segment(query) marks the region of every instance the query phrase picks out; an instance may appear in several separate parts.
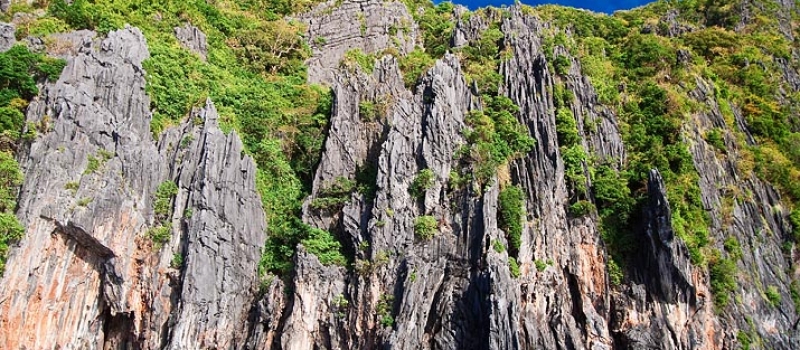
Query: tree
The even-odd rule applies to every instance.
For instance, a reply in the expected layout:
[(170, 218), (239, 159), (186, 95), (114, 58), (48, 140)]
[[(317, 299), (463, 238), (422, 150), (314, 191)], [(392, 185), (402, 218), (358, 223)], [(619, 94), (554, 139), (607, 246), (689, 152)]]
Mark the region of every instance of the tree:
[(264, 74), (274, 74), (279, 73), (287, 75), (293, 75), (301, 73), (303, 62), (310, 54), (301, 37), (303, 29), (300, 25), (283, 20), (275, 20), (267, 22), (263, 22), (256, 28), (241, 31), (234, 37), (229, 39), (229, 43), (237, 56), (243, 63), (255, 71)]

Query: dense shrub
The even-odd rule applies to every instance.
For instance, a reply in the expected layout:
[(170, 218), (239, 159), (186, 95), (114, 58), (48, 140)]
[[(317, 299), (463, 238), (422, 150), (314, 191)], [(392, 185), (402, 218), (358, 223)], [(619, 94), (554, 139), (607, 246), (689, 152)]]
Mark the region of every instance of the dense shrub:
[(431, 216), (420, 216), (415, 219), (414, 224), (414, 231), (416, 236), (420, 239), (425, 240), (429, 240), (435, 236), (439, 231), (439, 226), (437, 221), (435, 217)]
[(234, 36), (228, 41), (238, 59), (247, 67), (256, 73), (296, 75), (303, 72), (303, 61), (310, 56), (310, 51), (304, 43), (302, 38), (303, 28), (298, 24), (281, 20), (259, 22), (254, 28), (236, 31)]
[(361, 101), (359, 104), (359, 116), (362, 120), (367, 121), (375, 121), (378, 117), (378, 113), (376, 108), (375, 103), (368, 101)]
[(422, 169), (417, 175), (414, 179), (409, 188), (409, 191), (414, 197), (419, 198), (423, 197), (426, 191), (434, 185), (435, 175), (432, 170), (428, 169)]
[(470, 145), (470, 160), (475, 164), (476, 169), (473, 175), (480, 183), (486, 183), (495, 175), (497, 167), (502, 164), (522, 156), (533, 148), (535, 141), (529, 136), (526, 128), (520, 124), (513, 115), (518, 112), (518, 108), (509, 98), (502, 96), (493, 97), (484, 96), (487, 101), (487, 109), (484, 111), (472, 110), (464, 120), (473, 129), (464, 133)]
[(578, 132), (577, 123), (571, 110), (566, 107), (562, 107), (556, 110), (556, 131), (559, 143), (560, 146), (570, 147), (579, 143), (581, 139)]
[(339, 177), (332, 183), (328, 184), (319, 190), (317, 197), (312, 200), (310, 204), (311, 208), (319, 210), (327, 209), (328, 210), (333, 210), (338, 209), (350, 200), (351, 193), (356, 190), (356, 182), (352, 180), (343, 177)]
[(434, 6), (432, 2), (428, 0), (404, 0), (404, 2), (418, 24), (422, 33), (423, 43), (427, 53), (431, 56), (437, 58), (442, 56), (447, 52), (450, 47), (450, 41), (455, 24), (452, 15), (454, 7), (453, 3), (446, 1)]
[(772, 285), (766, 289), (765, 294), (766, 298), (770, 305), (774, 307), (778, 307), (780, 304), (781, 299), (781, 295), (776, 286)]
[(344, 255), (341, 252), (341, 244), (337, 241), (335, 237), (328, 232), (317, 228), (308, 228), (307, 233), (307, 237), (301, 241), (307, 251), (317, 256), (322, 264), (327, 265), (335, 264), (334, 265), (344, 266), (347, 262)]
[(719, 151), (724, 152), (726, 149), (722, 132), (719, 129), (715, 128), (707, 131), (705, 135), (705, 140), (711, 145), (719, 150)]
[(56, 80), (65, 66), (65, 60), (49, 58), (39, 54), (35, 54), (31, 52), (23, 45), (15, 45), (5, 52), (0, 54), (0, 106), (7, 106), (13, 99), (18, 98), (29, 100), (38, 94), (38, 89), (35, 83), (41, 79)]
[(570, 60), (565, 56), (561, 55), (558, 55), (553, 61), (554, 71), (555, 69), (556, 74), (561, 75), (566, 75), (569, 71), (571, 64)]
[(155, 215), (158, 220), (164, 220), (168, 218), (172, 211), (171, 203), (173, 198), (178, 192), (178, 187), (174, 181), (165, 181), (159, 185), (155, 194), (154, 202), (153, 206)]
[(715, 305), (719, 307), (725, 307), (728, 303), (732, 294), (735, 290), (737, 285), (736, 280), (737, 269), (734, 260), (721, 257), (717, 251), (716, 255), (712, 256), (709, 260), (710, 283), (711, 289), (714, 299)]
[(434, 65), (434, 59), (424, 51), (418, 48), (399, 59), (399, 65), (402, 72), (404, 81), (407, 88), (411, 89), (414, 88), (417, 81), (424, 73)]
[(11, 153), (7, 151), (0, 151), (0, 212), (12, 212), (15, 210), (17, 196), (16, 187), (22, 184), (23, 176), (16, 161)]
[(507, 186), (501, 190), (498, 199), (498, 225), (506, 234), (509, 245), (510, 255), (517, 256), (521, 245), (522, 224), (525, 219), (524, 193), (518, 186)]
[(346, 52), (342, 63), (346, 66), (349, 67), (359, 66), (365, 73), (370, 74), (374, 71), (376, 56), (364, 53), (361, 49), (351, 49)]
[(147, 232), (147, 236), (152, 240), (154, 249), (160, 249), (164, 244), (169, 242), (171, 238), (172, 232), (171, 226), (168, 224), (161, 224), (151, 228)]
[(508, 260), (510, 273), (513, 278), (519, 278), (521, 274), (520, 268), (518, 263), (516, 259), (513, 257), (509, 257)]
[(0, 212), (0, 277), (4, 271), (4, 269), (9, 247), (19, 240), (24, 236), (25, 229), (18, 221), (14, 214), (5, 212)]
[(390, 328), (394, 326), (395, 321), (393, 317), (393, 312), (394, 296), (389, 294), (383, 294), (380, 298), (378, 303), (376, 306), (376, 311), (379, 323), (384, 327)]

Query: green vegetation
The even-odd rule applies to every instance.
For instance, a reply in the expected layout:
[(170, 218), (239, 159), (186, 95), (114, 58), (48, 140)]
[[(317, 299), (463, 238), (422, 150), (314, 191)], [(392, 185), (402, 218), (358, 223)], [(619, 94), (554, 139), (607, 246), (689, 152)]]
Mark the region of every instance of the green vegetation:
[(418, 23), (422, 32), (423, 42), (426, 49), (426, 53), (432, 57), (442, 57), (450, 48), (450, 38), (455, 27), (454, 18), (452, 17), (454, 6), (451, 2), (442, 2), (436, 6), (429, 0), (404, 0), (404, 2), (417, 23)]
[(352, 257), (345, 256), (340, 243), (334, 234), (324, 230), (314, 228), (301, 222), (298, 218), (293, 218), (294, 222), (283, 223), (283, 226), (273, 227), (272, 231), (276, 235), (268, 239), (265, 247), (266, 253), (262, 255), (261, 268), (271, 272), (288, 273), (292, 268), (292, 260), (297, 244), (302, 243), (308, 252), (317, 255), (321, 263), (328, 265), (332, 264), (342, 266), (352, 262)]
[(492, 242), (492, 246), (496, 253), (503, 253), (506, 251), (506, 247), (505, 246), (501, 241), (497, 240), (493, 240)]
[(317, 197), (312, 200), (310, 204), (311, 208), (318, 210), (338, 210), (345, 204), (350, 201), (351, 195), (356, 189), (356, 182), (352, 180), (342, 177), (338, 177), (334, 182), (319, 190)]
[(414, 179), (409, 188), (409, 192), (416, 198), (420, 198), (424, 197), (426, 191), (431, 188), (434, 184), (435, 176), (432, 170), (428, 169), (422, 169), (417, 175)]
[(90, 174), (96, 172), (100, 167), (100, 160), (92, 155), (87, 156), (87, 166), (85, 170), (84, 169), (84, 174)]
[(362, 120), (368, 122), (373, 122), (385, 120), (387, 115), (389, 112), (389, 107), (391, 103), (391, 96), (379, 96), (373, 101), (361, 101), (358, 105), (358, 113)]
[(334, 298), (332, 302), (332, 306), (336, 310), (338, 318), (344, 318), (348, 309), (350, 304), (344, 295), (340, 294)]
[(171, 261), (170, 262), (170, 267), (174, 268), (175, 269), (179, 269), (183, 266), (184, 260), (184, 256), (180, 253), (174, 253)]
[(173, 211), (173, 199), (177, 194), (179, 189), (175, 182), (169, 180), (160, 184), (157, 189), (153, 201), (153, 207), (155, 219), (154, 226), (149, 229), (146, 234), (149, 239), (153, 242), (153, 248), (157, 250), (170, 241), (172, 232), (172, 228), (169, 219)]
[(720, 257), (718, 252), (709, 259), (710, 281), (711, 290), (713, 294), (716, 307), (723, 307), (727, 305), (731, 296), (735, 290), (737, 285), (736, 280), (736, 272), (737, 274), (736, 264), (733, 260)]
[(174, 196), (176, 196), (178, 192), (178, 187), (176, 183), (168, 180), (160, 184), (156, 191), (153, 206), (156, 218), (160, 221), (166, 220), (170, 215), (172, 211), (171, 203)]
[(595, 207), (593, 203), (587, 200), (580, 200), (575, 203), (571, 204), (569, 208), (569, 212), (572, 216), (577, 217), (581, 217), (586, 216), (590, 214), (594, 211)]
[(570, 107), (574, 97), (571, 92), (558, 84), (554, 92), (557, 107), (556, 114), (556, 132), (564, 165), (565, 180), (570, 190), (570, 196), (571, 204), (569, 212), (575, 217), (585, 216), (592, 211), (593, 205), (588, 201), (587, 174), (585, 167), (587, 160), (587, 154), (581, 142), (581, 138), (576, 119)]
[(72, 182), (67, 182), (64, 187), (67, 191), (68, 190), (72, 191), (73, 195), (76, 193), (79, 188), (79, 182), (75, 181), (70, 181)]
[(376, 306), (376, 310), (379, 323), (384, 327), (393, 327), (395, 321), (392, 314), (393, 310), (394, 296), (389, 294), (382, 294), (380, 300)]
[[(15, 99), (21, 99), (25, 101), (29, 101), (38, 94), (37, 81), (46, 80), (56, 80), (65, 66), (65, 60), (51, 58), (30, 52), (25, 46), (16, 45), (0, 55), (0, 104), (4, 109), (4, 113), (11, 112), (5, 108), (13, 107), (10, 102)], [(20, 131), (23, 127), (22, 120), (16, 119), (12, 120), (3, 120), (2, 124), (3, 132), (10, 130)]]
[[(553, 57), (548, 48), (559, 44), (580, 60), (584, 73), (588, 74), (598, 93), (600, 101), (616, 111), (622, 125), (621, 130), (628, 158), (621, 166), (590, 157), (580, 144), (581, 137), (578, 122), (570, 109), (573, 97), (559, 82), (553, 90), (556, 119), (556, 129), (570, 195), (570, 212), (572, 216), (584, 216), (596, 210), (601, 220), (601, 233), (611, 256), (608, 266), (612, 284), (622, 283), (627, 258), (635, 247), (632, 233), (640, 228), (641, 208), (648, 201), (646, 188), (650, 169), (658, 169), (666, 183), (668, 199), (673, 210), (672, 223), (677, 235), (687, 243), (694, 263), (702, 265), (708, 258), (705, 250), (709, 242), (708, 218), (700, 200), (697, 174), (687, 147), (682, 138), (681, 128), (687, 120), (686, 115), (697, 108), (681, 85), (694, 83), (683, 67), (676, 66), (679, 42), (652, 34), (642, 34), (641, 27), (645, 18), (657, 19), (659, 15), (647, 13), (648, 7), (609, 16), (555, 6), (542, 6), (525, 10), (572, 31), (574, 37), (567, 37), (556, 31), (546, 45), (546, 54), (551, 57), (556, 74), (565, 75), (570, 65), (566, 57)], [(718, 147), (722, 138), (712, 130), (705, 135)], [(622, 102), (619, 96), (621, 86), (625, 87), (626, 101)], [(660, 79), (667, 73), (675, 79)]]
[(153, 247), (157, 250), (161, 248), (164, 244), (169, 242), (171, 238), (172, 231), (170, 226), (162, 224), (151, 228), (147, 231), (147, 235), (153, 243)]
[(525, 211), (524, 202), (524, 192), (517, 186), (507, 186), (501, 190), (498, 199), (498, 226), (506, 233), (509, 246), (510, 255), (516, 257), (518, 255), (521, 244), (522, 225)]
[(740, 330), (737, 334), (736, 338), (738, 342), (743, 350), (750, 350), (752, 342), (752, 340), (750, 336), (745, 332)]
[(719, 129), (715, 128), (706, 132), (705, 136), (705, 140), (711, 145), (720, 151), (724, 152), (726, 148), (722, 132)]
[(568, 72), (572, 64), (568, 58), (562, 55), (558, 55), (554, 60), (553, 63), (556, 74), (561, 75), (566, 75)]
[(519, 278), (521, 274), (520, 268), (516, 258), (512, 257), (509, 257), (508, 259), (509, 269), (510, 273), (513, 278)]
[(429, 69), (434, 65), (434, 59), (422, 50), (418, 48), (399, 59), (399, 65), (402, 71), (405, 84), (408, 89), (413, 89), (419, 78)]
[(185, 135), (181, 140), (179, 145), (181, 149), (184, 149), (188, 147), (194, 139), (192, 135)]
[(537, 271), (541, 272), (545, 270), (548, 265), (546, 262), (539, 260), (535, 260), (535, 266), (537, 270)]
[(93, 200), (93, 198), (89, 197), (85, 197), (80, 199), (76, 202), (77, 206), (82, 207), (87, 207)]
[(308, 228), (307, 238), (300, 240), (307, 251), (317, 256), (322, 264), (327, 265), (336, 264), (334, 265), (344, 266), (347, 262), (344, 255), (341, 252), (341, 245), (332, 234), (326, 231), (315, 228)]
[(529, 152), (534, 147), (534, 141), (528, 134), (527, 130), (513, 116), (518, 112), (518, 108), (508, 97), (483, 95), (486, 106), (484, 111), (476, 110), (470, 112), (464, 121), (473, 129), (465, 131), (465, 137), (469, 144), (462, 154), (462, 159), (473, 165), (474, 171), (467, 174), (473, 180), (483, 184), (488, 183), (496, 173), (498, 167)]
[[(723, 244), (725, 253), (712, 249), (708, 215), (702, 204), (697, 175), (684, 136), (694, 114), (708, 107), (687, 97), (699, 78), (714, 84), (709, 98), (720, 106), (725, 124), (704, 131), (703, 138), (719, 152), (727, 154), (726, 143), (745, 137), (734, 122), (733, 111), (740, 112), (758, 142), (752, 146), (739, 142), (738, 175), (745, 177), (752, 173), (778, 187), (788, 209), (796, 243), (800, 240), (800, 125), (794, 117), (800, 109), (800, 97), (785, 85), (778, 71), (796, 46), (779, 32), (770, 7), (754, 9), (752, 24), (729, 15), (730, 2), (663, 1), (610, 16), (556, 6), (526, 7), (524, 11), (556, 24), (542, 32), (545, 57), (557, 76), (552, 90), (557, 139), (569, 193), (569, 214), (574, 217), (596, 214), (600, 219), (602, 236), (610, 254), (608, 268), (611, 284), (620, 284), (642, 222), (642, 208), (648, 201), (647, 186), (650, 169), (658, 169), (665, 182), (675, 234), (687, 244), (694, 265), (708, 267), (716, 305), (723, 307), (736, 288), (736, 262), (742, 255), (738, 241), (727, 239)], [(17, 36), (42, 35), (84, 27), (107, 33), (128, 23), (141, 28), (150, 46), (151, 58), (144, 63), (154, 116), (151, 124), (154, 138), (208, 98), (215, 101), (225, 131), (236, 130), (258, 167), (257, 185), (268, 220), (268, 236), (260, 272), (288, 275), (297, 244), (302, 243), (324, 263), (347, 264), (336, 233), (309, 227), (299, 219), (301, 203), (307, 195), (324, 140), (332, 98), (328, 89), (306, 85), (304, 61), (311, 53), (300, 33), (305, 29), (290, 16), (320, 1), (257, 0), (229, 1), (142, 2), (131, 0), (75, 0), (69, 5), (63, 0), (33, 3), (47, 8), (47, 15), (20, 25)], [(481, 104), (466, 117), (465, 146), (457, 153), (459, 164), (449, 178), (451, 189), (485, 188), (501, 168), (529, 152), (535, 144), (517, 118), (519, 109), (511, 99), (498, 95), (502, 82), (500, 63), (512, 53), (499, 27), (505, 10), (485, 9), (466, 13), (461, 20), (480, 15), (488, 26), (473, 42), (461, 48), (449, 47), (454, 26), (453, 3), (434, 4), (427, 0), (403, 0), (418, 23), (424, 45), (398, 60), (407, 86), (413, 87), (435, 60), (449, 51), (459, 56), (469, 84), (477, 86)], [(0, 192), (0, 258), (23, 231), (12, 215), (21, 175), (8, 146), (35, 135), (35, 128), (25, 125), (25, 102), (37, 94), (36, 82), (57, 77), (65, 62), (33, 54), (20, 45), (0, 55), (0, 170), (10, 174)], [(572, 114), (574, 97), (563, 81), (573, 65), (570, 56), (576, 58), (598, 92), (598, 100), (616, 113), (627, 156), (622, 164), (599, 158), (583, 146), (582, 132), (597, 132), (597, 119)], [(524, 215), (522, 190), (501, 182), (499, 225), (508, 235), (511, 274), (519, 276), (517, 260)], [(310, 203), (312, 209), (336, 212), (357, 192), (374, 195), (374, 169), (365, 167), (354, 180), (340, 178), (324, 186)], [(186, 23), (196, 25), (208, 35), (209, 50), (207, 63), (178, 45), (171, 30)], [(657, 22), (671, 6), (680, 8), (679, 21), (692, 24), (698, 29), (671, 39), (643, 29)], [(344, 65), (371, 73), (377, 56), (353, 49), (345, 54)], [(415, 236), (430, 240), (438, 231), (438, 224), (432, 215), (415, 219)], [(364, 121), (381, 119), (382, 101), (362, 101), (359, 110)], [(173, 194), (166, 190), (154, 200), (156, 216), (168, 217)], [(422, 171), (410, 188), (417, 197), (432, 185), (433, 177)], [(99, 170), (109, 157), (102, 153), (88, 156), (87, 175)], [(169, 227), (159, 222), (149, 235), (157, 242), (169, 240)], [(556, 44), (567, 50), (569, 55), (554, 55)], [(408, 32), (402, 28), (391, 28), (393, 35)], [(324, 44), (325, 38), (317, 37), (316, 45)], [(181, 148), (192, 142), (182, 139)]]
[(415, 219), (414, 224), (414, 231), (416, 236), (420, 239), (425, 240), (429, 240), (433, 238), (439, 231), (439, 226), (437, 221), (435, 217), (431, 216), (420, 216)]
[(342, 63), (345, 67), (349, 67), (353, 68), (358, 65), (364, 72), (368, 74), (372, 74), (375, 64), (376, 56), (374, 55), (365, 54), (362, 50), (358, 49), (351, 49), (345, 53)]
[(23, 175), (20, 170), (18, 164), (11, 153), (11, 152), (3, 150), (5, 151), (0, 151), (0, 213), (4, 213), (13, 214), (13, 212), (16, 208), (16, 201), (17, 197), (16, 188), (22, 184), (23, 179)]
[(800, 309), (800, 282), (793, 280), (790, 285), (790, 295), (794, 305), (796, 311)]
[[(192, 0), (181, 2), (143, 2), (132, 0), (76, 0), (68, 4), (63, 0), (54, 1), (34, 3), (33, 7), (16, 6), (12, 11), (32, 11), (37, 6), (46, 6), (47, 14), (18, 32), (18, 36), (37, 35), (83, 28), (96, 30), (103, 34), (122, 28), (126, 23), (141, 29), (148, 43), (151, 56), (143, 63), (147, 74), (147, 91), (151, 99), (154, 112), (151, 127), (155, 138), (166, 128), (181, 121), (193, 106), (199, 106), (208, 97), (215, 101), (223, 131), (236, 130), (242, 139), (247, 153), (255, 159), (258, 167), (257, 184), (268, 219), (269, 240), (263, 261), (281, 260), (282, 270), (262, 265), (262, 272), (285, 274), (291, 263), (291, 256), (284, 251), (292, 251), (308, 232), (297, 219), (303, 198), (308, 194), (314, 167), (319, 159), (331, 104), (331, 96), (328, 89), (307, 85), (303, 62), (311, 53), (302, 36), (304, 26), (286, 16), (307, 10), (320, 0), (274, 1), (257, 0), (208, 2), (203, 0)], [(199, 27), (208, 37), (208, 61), (202, 61), (181, 46), (174, 37), (173, 29), (186, 23)], [(36, 71), (36, 80), (48, 75), (57, 76), (60, 68), (45, 64)], [(34, 96), (36, 86), (21, 78), (11, 77), (24, 87), (22, 96)], [(191, 141), (181, 141), (184, 148)]]
[(87, 166), (83, 173), (85, 175), (91, 174), (99, 171), (102, 166), (104, 166), (107, 161), (113, 157), (113, 153), (100, 149), (95, 155), (91, 155), (87, 156)]
[(367, 121), (375, 121), (379, 117), (377, 109), (374, 102), (366, 101), (361, 101), (359, 104), (359, 115), (362, 120)]
[(781, 296), (776, 286), (772, 285), (767, 288), (765, 292), (765, 295), (769, 303), (774, 307), (778, 307), (780, 306)]
[[(426, 0), (404, 0), (421, 29), (425, 50), (417, 49), (399, 60), (407, 87), (412, 88), (424, 72), (433, 65), (434, 60), (443, 56), (447, 51), (456, 52), (461, 58), (462, 65), (470, 83), (476, 83), (483, 102), (480, 109), (471, 111), (465, 120), (471, 130), (464, 130), (468, 145), (457, 154), (462, 162), (462, 168), (455, 171), (458, 177), (451, 176), (451, 187), (458, 188), (471, 181), (476, 181), (480, 184), (487, 184), (493, 177), (500, 166), (525, 154), (531, 150), (535, 141), (530, 137), (526, 128), (520, 124), (515, 116), (518, 112), (518, 107), (507, 97), (497, 95), (502, 78), (499, 72), (499, 63), (506, 53), (501, 52), (503, 37), (500, 27), (500, 18), (487, 15), (487, 8), (464, 16), (484, 16), (491, 25), (475, 41), (461, 48), (450, 48), (450, 41), (455, 25), (453, 14), (454, 5), (448, 1), (435, 5)], [(468, 170), (463, 168), (468, 166), (472, 168)]]
[(10, 245), (15, 243), (24, 237), (25, 229), (19, 222), (14, 214), (7, 212), (0, 212), (0, 274), (4, 271), (5, 264)]
[(741, 248), (737, 239), (733, 237), (729, 237), (723, 242), (723, 246), (725, 250), (732, 258), (736, 259), (740, 259), (743, 255)]

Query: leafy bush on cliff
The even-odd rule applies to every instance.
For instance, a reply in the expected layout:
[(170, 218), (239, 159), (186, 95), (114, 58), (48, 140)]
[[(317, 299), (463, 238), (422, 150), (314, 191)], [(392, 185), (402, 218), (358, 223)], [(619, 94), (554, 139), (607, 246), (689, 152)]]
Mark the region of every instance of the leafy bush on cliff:
[(509, 246), (510, 256), (517, 256), (521, 245), (521, 240), (522, 226), (525, 219), (524, 192), (517, 186), (507, 186), (501, 190), (498, 199), (498, 225), (507, 235)]

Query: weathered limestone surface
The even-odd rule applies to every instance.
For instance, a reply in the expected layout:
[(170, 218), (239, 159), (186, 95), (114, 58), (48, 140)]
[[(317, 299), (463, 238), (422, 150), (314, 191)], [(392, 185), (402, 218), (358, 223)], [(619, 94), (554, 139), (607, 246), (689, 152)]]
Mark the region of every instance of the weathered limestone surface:
[[(234, 133), (226, 135), (218, 128), (216, 111), (210, 101), (179, 128), (169, 129), (156, 145), (149, 129), (150, 113), (141, 61), (149, 57), (146, 42), (138, 29), (128, 28), (110, 33), (103, 41), (84, 40), (57, 82), (44, 86), (41, 95), (30, 104), (27, 120), (46, 129), (20, 158), (26, 179), (20, 195), (18, 216), (27, 228), (26, 236), (12, 252), (1, 285), (0, 342), (11, 348), (120, 349), (134, 347), (146, 349), (176, 348), (241, 347), (247, 335), (247, 321), (257, 287), (257, 266), (264, 240), (265, 222), (255, 184), (255, 165), (249, 157), (242, 157), (242, 143)], [(152, 210), (155, 188), (169, 179), (179, 185), (179, 194), (171, 203), (171, 215), (163, 221), (172, 230), (171, 239), (160, 248), (148, 236), (148, 228), (159, 225)], [(183, 258), (182, 266), (171, 263), (176, 254)]]
[[(255, 183), (256, 169), (235, 132), (222, 133), (213, 101), (208, 101), (154, 139), (150, 129), (150, 106), (142, 63), (150, 55), (140, 30), (126, 27), (99, 40), (93, 32), (81, 31), (53, 36), (64, 44), (57, 52), (40, 41), (26, 43), (69, 62), (59, 81), (46, 83), (28, 109), (27, 120), (43, 128), (34, 142), (18, 153), (26, 180), (20, 191), (18, 217), (27, 228), (26, 237), (13, 249), (0, 285), (0, 343), (11, 349), (587, 349), (737, 349), (742, 331), (760, 348), (791, 349), (800, 346), (790, 288), (793, 256), (780, 246), (792, 232), (777, 191), (737, 163), (745, 144), (756, 144), (741, 110), (716, 99), (714, 84), (700, 79), (689, 97), (708, 107), (690, 117), (682, 134), (698, 171), (701, 200), (711, 219), (708, 245), (733, 259), (724, 242), (730, 237), (741, 243), (735, 300), (723, 310), (714, 310), (707, 266), (693, 264), (689, 251), (671, 225), (675, 214), (659, 169), (651, 169), (635, 239), (636, 249), (623, 284), (613, 286), (599, 220), (593, 212), (580, 218), (570, 213), (570, 188), (556, 131), (555, 86), (563, 86), (574, 98), (562, 104), (574, 115), (582, 148), (617, 171), (628, 158), (621, 134), (624, 123), (603, 103), (576, 58), (560, 45), (545, 53), (543, 32), (560, 29), (513, 6), (506, 14), (496, 11), (462, 20), (463, 8), (456, 8), (452, 43), (457, 47), (472, 44), (493, 19), (500, 20), (508, 55), (499, 68), (503, 78), (499, 92), (521, 107), (517, 117), (537, 143), (531, 152), (505, 166), (490, 183), (453, 184), (451, 172), (470, 173), (474, 166), (455, 157), (464, 144), (468, 113), (484, 107), (454, 53), (437, 60), (412, 89), (406, 88), (396, 57), (379, 55), (389, 48), (405, 55), (419, 43), (416, 26), (403, 2), (371, 0), (330, 0), (298, 18), (308, 26), (307, 40), (313, 49), (308, 72), (309, 82), (329, 85), (335, 95), (324, 151), (301, 215), (305, 224), (334, 233), (353, 262), (347, 267), (325, 266), (302, 246), (294, 258), (295, 270), (290, 276), (259, 278), (258, 263), (268, 229)], [(506, 234), (498, 226), (498, 194), (507, 185), (519, 185), (526, 197), (518, 277), (512, 276)], [(375, 185), (352, 193), (347, 203), (326, 209), (312, 205), (340, 178)], [(205, 35), (188, 24), (174, 30), (183, 46), (205, 57)], [(692, 30), (669, 11), (651, 33), (670, 37)], [(178, 189), (167, 214), (154, 212), (155, 190), (171, 180)], [(349, 49), (379, 54), (372, 71), (341, 61)], [(437, 234), (428, 241), (415, 235), (416, 219), (430, 215), (437, 221)], [(424, 168), (433, 172), (433, 184), (417, 197), (408, 188)], [(789, 60), (778, 61), (790, 89), (800, 90), (800, 77)], [(712, 128), (722, 133), (725, 149), (717, 149), (703, 138)], [(0, 27), (0, 49), (13, 44), (13, 27)], [(150, 236), (152, 227), (170, 228), (169, 238), (156, 244)], [(571, 68), (555, 73), (547, 60), (562, 55)], [(775, 306), (764, 295), (769, 287), (781, 297)], [(371, 115), (362, 106), (367, 102), (375, 108)], [(684, 51), (677, 64), (692, 58)], [(789, 10), (795, 3), (782, 1)]]
[(207, 41), (206, 35), (198, 28), (187, 23), (183, 26), (174, 28), (175, 35), (178, 40), (184, 47), (200, 56), (200, 57), (204, 62), (206, 60), (208, 52)]
[(330, 0), (298, 18), (308, 26), (306, 38), (313, 51), (311, 59), (307, 61), (309, 81), (315, 83), (324, 83), (333, 86), (332, 81), (335, 77), (335, 71), (347, 51), (356, 49), (368, 54), (379, 53), (391, 47), (403, 55), (413, 50), (418, 43), (417, 25), (405, 5), (398, 1), (366, 0), (352, 0), (348, 1)]
[(15, 32), (15, 28), (13, 24), (5, 23), (0, 22), (0, 52), (5, 52), (10, 48), (16, 43)]
[(27, 115), (29, 122), (46, 124), (49, 130), (36, 140), (21, 160), (26, 180), (20, 195), (18, 216), (27, 228), (26, 236), (12, 253), (0, 286), (0, 298), (4, 299), (0, 321), (0, 342), (11, 348), (51, 348), (55, 346), (91, 349), (103, 348), (103, 317), (140, 317), (146, 309), (137, 285), (144, 277), (139, 271), (147, 254), (140, 239), (149, 224), (148, 212), (141, 210), (151, 205), (149, 196), (165, 171), (149, 132), (149, 99), (144, 92), (144, 76), (140, 63), (149, 56), (144, 38), (138, 30), (130, 28), (111, 33), (100, 45), (84, 47), (78, 55), (71, 58), (58, 82), (45, 86), (40, 96), (32, 102)]

